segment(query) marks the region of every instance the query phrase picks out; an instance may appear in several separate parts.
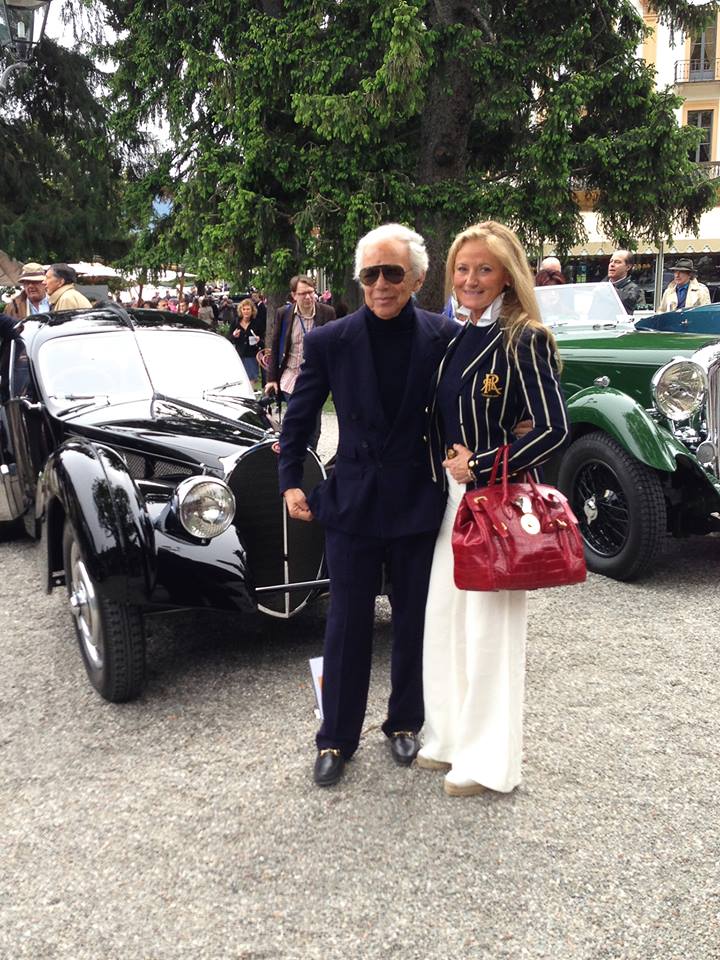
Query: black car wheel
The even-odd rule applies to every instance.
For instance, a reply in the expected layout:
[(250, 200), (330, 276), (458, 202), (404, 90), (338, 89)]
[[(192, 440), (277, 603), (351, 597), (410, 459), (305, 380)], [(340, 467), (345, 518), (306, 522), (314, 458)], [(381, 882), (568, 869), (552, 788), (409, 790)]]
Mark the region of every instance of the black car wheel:
[(145, 672), (145, 642), (142, 612), (136, 607), (104, 598), (97, 591), (70, 522), (64, 527), (63, 548), (65, 576), (76, 633), (87, 674), (92, 684), (102, 697), (111, 702), (123, 702), (137, 697), (143, 689)]
[(558, 486), (566, 494), (577, 517), (584, 540), (587, 565), (590, 570), (618, 580), (631, 580), (640, 576), (651, 564), (665, 538), (667, 518), (665, 501), (660, 480), (655, 472), (632, 457), (622, 446), (602, 432), (598, 431), (585, 435), (573, 443), (562, 459), (558, 477)]

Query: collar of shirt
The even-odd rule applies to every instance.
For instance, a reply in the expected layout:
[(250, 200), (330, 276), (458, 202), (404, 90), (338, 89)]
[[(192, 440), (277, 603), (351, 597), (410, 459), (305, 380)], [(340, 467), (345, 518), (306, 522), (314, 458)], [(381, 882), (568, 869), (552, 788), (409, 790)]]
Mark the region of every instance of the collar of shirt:
[(371, 333), (391, 334), (412, 329), (414, 323), (415, 313), (413, 302), (410, 298), (396, 317), (389, 319), (383, 319), (379, 317), (366, 305), (364, 307), (366, 322)]
[(308, 320), (314, 320), (316, 313), (316, 302), (313, 305), (312, 313), (306, 316), (301, 313), (299, 309), (299, 306), (296, 302), (295, 305), (294, 314), (302, 318), (303, 321)]
[(471, 320), (469, 311), (462, 307), (458, 308), (458, 316), (465, 316), (472, 326), (481, 327), (486, 327), (491, 325), (497, 321), (502, 307), (505, 292), (501, 292), (485, 310), (479, 319), (474, 322)]
[(49, 312), (51, 311), (51, 303), (46, 295), (39, 303), (37, 307), (28, 299), (27, 303), (29, 312), (31, 314), (35, 314)]

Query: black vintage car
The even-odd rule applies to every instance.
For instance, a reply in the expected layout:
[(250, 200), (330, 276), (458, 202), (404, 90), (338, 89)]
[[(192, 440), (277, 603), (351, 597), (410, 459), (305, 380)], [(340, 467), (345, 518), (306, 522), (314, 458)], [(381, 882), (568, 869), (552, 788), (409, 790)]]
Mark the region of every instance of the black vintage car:
[[(323, 571), (323, 533), (317, 525), (289, 520), (277, 484), (277, 426), (256, 399), (234, 347), (193, 318), (152, 310), (125, 310), (112, 304), (93, 309), (40, 315), (26, 322), (19, 338), (3, 342), (0, 354), (0, 526), (23, 524), (30, 536), (43, 539), (48, 589), (65, 584), (83, 661), (92, 684), (104, 698), (118, 703), (141, 693), (145, 671), (144, 614), (194, 607), (259, 612), (276, 617), (290, 618), (328, 586)], [(314, 452), (308, 451), (304, 481), (308, 489), (324, 477), (324, 468)]]

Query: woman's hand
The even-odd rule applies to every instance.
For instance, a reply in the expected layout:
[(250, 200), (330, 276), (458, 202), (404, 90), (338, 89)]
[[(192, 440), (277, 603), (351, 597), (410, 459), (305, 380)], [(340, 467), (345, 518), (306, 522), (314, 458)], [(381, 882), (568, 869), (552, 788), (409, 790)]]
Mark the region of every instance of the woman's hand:
[(521, 439), (534, 428), (533, 420), (528, 419), (517, 422), (513, 428), (513, 433), (517, 439)]
[(456, 482), (462, 484), (470, 483), (475, 481), (475, 477), (468, 467), (468, 461), (471, 459), (473, 452), (466, 447), (460, 444), (454, 444), (452, 450), (442, 464), (448, 471)]
[(283, 494), (288, 512), (289, 516), (293, 519), (308, 521), (313, 520), (313, 515), (310, 509), (303, 491), (299, 488), (291, 488), (286, 490)]

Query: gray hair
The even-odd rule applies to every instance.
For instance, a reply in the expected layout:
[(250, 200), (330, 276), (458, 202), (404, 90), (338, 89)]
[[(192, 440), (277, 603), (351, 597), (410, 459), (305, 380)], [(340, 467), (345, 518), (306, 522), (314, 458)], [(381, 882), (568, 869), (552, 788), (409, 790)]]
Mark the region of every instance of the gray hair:
[(380, 226), (370, 231), (359, 240), (356, 248), (354, 277), (358, 281), (364, 253), (366, 247), (379, 242), (396, 240), (404, 242), (408, 249), (411, 268), (418, 279), (428, 271), (429, 261), (424, 239), (420, 234), (403, 225), (396, 223), (389, 223)]

